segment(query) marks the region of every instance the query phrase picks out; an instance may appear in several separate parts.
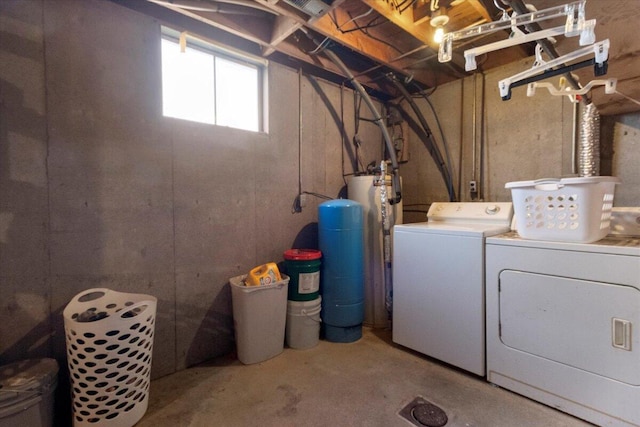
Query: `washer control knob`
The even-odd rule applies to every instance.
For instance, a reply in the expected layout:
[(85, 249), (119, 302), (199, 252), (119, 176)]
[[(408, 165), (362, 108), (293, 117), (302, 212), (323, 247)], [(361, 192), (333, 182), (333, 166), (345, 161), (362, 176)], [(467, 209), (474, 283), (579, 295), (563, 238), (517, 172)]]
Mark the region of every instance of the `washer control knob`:
[(490, 205), (486, 207), (485, 212), (489, 215), (493, 215), (497, 214), (500, 210), (500, 207), (497, 205)]

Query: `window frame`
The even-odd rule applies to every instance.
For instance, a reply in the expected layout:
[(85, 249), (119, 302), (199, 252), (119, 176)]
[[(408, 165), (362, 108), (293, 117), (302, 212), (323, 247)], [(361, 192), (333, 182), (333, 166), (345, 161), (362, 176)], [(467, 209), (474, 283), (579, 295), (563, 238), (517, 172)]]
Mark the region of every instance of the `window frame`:
[[(193, 35), (187, 31), (179, 31), (173, 28), (161, 24), (160, 40), (164, 39), (189, 48), (197, 50), (212, 56), (214, 65), (213, 70), (214, 91), (217, 91), (216, 64), (216, 57), (256, 70), (257, 74), (257, 79), (256, 79), (258, 99), (256, 100), (258, 111), (258, 127), (257, 131), (218, 124), (218, 103), (217, 92), (213, 93), (215, 106), (214, 121), (213, 126), (227, 127), (250, 132), (268, 133), (267, 120), (268, 115), (267, 106), (268, 92), (267, 94), (268, 70), (269, 61), (263, 58), (255, 56), (239, 50), (205, 38), (200, 36)], [(193, 121), (188, 119), (178, 119), (183, 120)]]

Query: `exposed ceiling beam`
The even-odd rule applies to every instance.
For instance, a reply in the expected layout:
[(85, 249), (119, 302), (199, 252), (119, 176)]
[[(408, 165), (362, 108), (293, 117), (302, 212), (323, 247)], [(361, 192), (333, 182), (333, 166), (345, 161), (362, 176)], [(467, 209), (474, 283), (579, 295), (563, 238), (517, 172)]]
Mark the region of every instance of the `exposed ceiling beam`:
[(339, 7), (345, 0), (334, 1), (327, 13), (318, 17), (302, 17), (298, 11), (287, 7), (286, 3), (267, 0), (254, 0), (264, 6), (273, 8), (274, 12), (278, 13), (287, 18), (280, 22), (276, 21), (268, 49), (265, 49), (264, 55), (269, 55), (275, 50), (279, 50), (279, 44), (286, 40), (287, 36), (292, 34), (303, 26), (313, 30), (322, 36), (349, 48), (365, 57), (390, 69), (398, 74), (407, 76), (412, 75), (418, 81), (428, 87), (433, 83), (433, 73), (427, 69), (403, 70), (412, 62), (407, 59), (400, 60), (396, 59), (404, 52), (397, 52), (388, 45), (373, 38), (359, 31), (344, 32), (355, 27), (356, 23), (350, 23), (344, 28), (336, 28), (333, 19), (339, 25), (346, 23), (352, 19), (346, 12)]
[(402, 14), (394, 8), (391, 3), (389, 3), (377, 0), (360, 0), (375, 10), (380, 14), (384, 16), (404, 31), (410, 34), (422, 43), (435, 47), (437, 47), (433, 40), (433, 29), (429, 24), (422, 20), (417, 25), (413, 15), (413, 8), (409, 7)]
[(387, 63), (394, 57), (399, 54), (388, 45), (374, 39), (360, 31), (352, 31), (357, 27), (358, 23), (354, 21), (350, 22), (352, 19), (347, 13), (340, 9), (337, 9), (332, 12), (319, 19), (310, 27), (316, 31), (353, 49), (360, 52), (366, 52), (367, 56), (380, 62)]
[[(254, 43), (261, 47), (263, 51), (270, 48), (276, 48), (268, 43), (265, 36), (261, 37), (257, 36), (256, 33), (270, 33), (270, 25), (266, 22), (262, 24), (261, 30), (253, 29), (252, 33), (245, 31), (240, 31), (238, 22), (228, 17), (222, 17), (216, 14), (209, 14), (191, 9), (186, 9), (167, 4), (158, 2), (161, 6), (174, 12), (210, 26), (232, 34), (243, 39)], [(279, 47), (281, 51), (286, 54), (294, 57), (299, 60), (324, 67), (333, 72), (340, 72), (329, 60), (321, 58), (313, 58), (303, 53), (299, 48), (287, 43), (281, 43)], [(206, 37), (198, 35), (203, 39), (207, 41)], [(140, 6), (144, 6), (143, 2)]]
[(282, 15), (277, 16), (273, 26), (270, 42), (270, 46), (264, 50), (263, 55), (268, 56), (276, 50), (276, 46), (303, 26), (302, 23), (290, 17)]
[(239, 22), (237, 17), (230, 16), (222, 14), (187, 9), (168, 4), (164, 2), (156, 2), (151, 0), (151, 2), (159, 4), (168, 9), (186, 16), (239, 37), (243, 38), (263, 46), (269, 44), (265, 40), (265, 35), (271, 32), (271, 24), (264, 20), (256, 20), (255, 25), (251, 30)]
[[(257, 0), (256, 2), (266, 7), (272, 8), (279, 14), (274, 24), (269, 48), (264, 51), (263, 56), (268, 56), (275, 51), (276, 46), (305, 25), (305, 21), (297, 14), (285, 8), (276, 7), (278, 0)], [(327, 14), (334, 10), (346, 0), (335, 0), (327, 12), (323, 16), (311, 17), (306, 21), (307, 24), (313, 24)]]
[[(251, 33), (240, 31), (240, 21), (234, 20), (233, 16), (220, 17), (215, 13), (206, 13), (183, 9), (163, 2), (143, 1), (111, 0), (113, 2), (153, 17), (167, 25), (174, 25), (177, 30), (191, 32), (193, 36), (215, 44), (222, 43), (232, 48), (237, 48), (253, 55), (260, 55), (267, 48), (271, 47), (268, 41), (272, 23), (276, 19), (270, 19), (258, 28), (252, 29)], [(294, 67), (299, 67), (309, 70), (327, 70), (318, 74), (331, 81), (341, 83), (345, 77), (335, 64), (323, 55), (309, 55), (307, 52), (316, 48), (305, 36), (295, 34), (277, 45), (276, 49), (279, 53), (277, 62)], [(368, 81), (360, 82), (371, 91), (372, 96), (382, 99), (388, 99), (393, 97), (384, 86), (384, 82)]]
[[(400, 13), (392, 4), (384, 1), (376, 0), (359, 0), (375, 10), (380, 14), (384, 16), (405, 32), (411, 35), (420, 42), (425, 45), (430, 47), (434, 51), (438, 51), (439, 45), (434, 40), (434, 29), (430, 24), (430, 19), (426, 20), (422, 17), (414, 15), (414, 7), (408, 7)], [(459, 57), (453, 57), (455, 58), (442, 66), (450, 70), (452, 76), (448, 80), (461, 77), (465, 75), (463, 62), (463, 58)], [(415, 78), (423, 83), (430, 82), (429, 86), (432, 86), (433, 80), (433, 74), (428, 70), (421, 68), (413, 69)], [(458, 1), (459, 5), (454, 7), (457, 12), (461, 10), (467, 15), (466, 1)], [(417, 61), (425, 66), (425, 59)], [(430, 75), (430, 79), (419, 75), (424, 74)], [(429, 60), (433, 59), (433, 55), (428, 55)]]
[(480, 0), (467, 0), (467, 1), (471, 7), (475, 10), (478, 15), (482, 16), (485, 22), (491, 22), (492, 18)]

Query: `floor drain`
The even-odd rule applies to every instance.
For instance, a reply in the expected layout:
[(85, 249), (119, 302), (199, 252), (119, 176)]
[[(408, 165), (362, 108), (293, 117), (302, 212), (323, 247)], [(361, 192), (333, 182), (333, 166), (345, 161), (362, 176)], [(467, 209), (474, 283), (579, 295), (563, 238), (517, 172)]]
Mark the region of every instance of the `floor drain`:
[(418, 427), (441, 427), (446, 425), (448, 421), (448, 418), (444, 410), (420, 397), (417, 397), (410, 403), (403, 408), (398, 414)]
[(430, 427), (440, 427), (445, 426), (448, 420), (446, 413), (441, 408), (429, 403), (425, 403), (423, 404), (419, 404), (414, 407), (411, 412), (412, 417), (422, 425)]

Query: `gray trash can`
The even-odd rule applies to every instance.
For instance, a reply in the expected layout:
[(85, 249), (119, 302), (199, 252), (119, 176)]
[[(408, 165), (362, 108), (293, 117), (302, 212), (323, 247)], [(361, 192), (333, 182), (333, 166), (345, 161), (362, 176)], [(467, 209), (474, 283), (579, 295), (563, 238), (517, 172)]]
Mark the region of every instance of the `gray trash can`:
[(58, 365), (55, 359), (31, 359), (0, 366), (0, 427), (51, 427), (53, 423), (53, 407), (54, 401), (53, 394), (57, 386)]
[(244, 286), (246, 275), (230, 278), (232, 297), (233, 315), (238, 359), (245, 364), (257, 363), (271, 358), (281, 353), (284, 347), (286, 316), (287, 318), (287, 300), (289, 277), (283, 274), (282, 279), (269, 285), (255, 286)]

